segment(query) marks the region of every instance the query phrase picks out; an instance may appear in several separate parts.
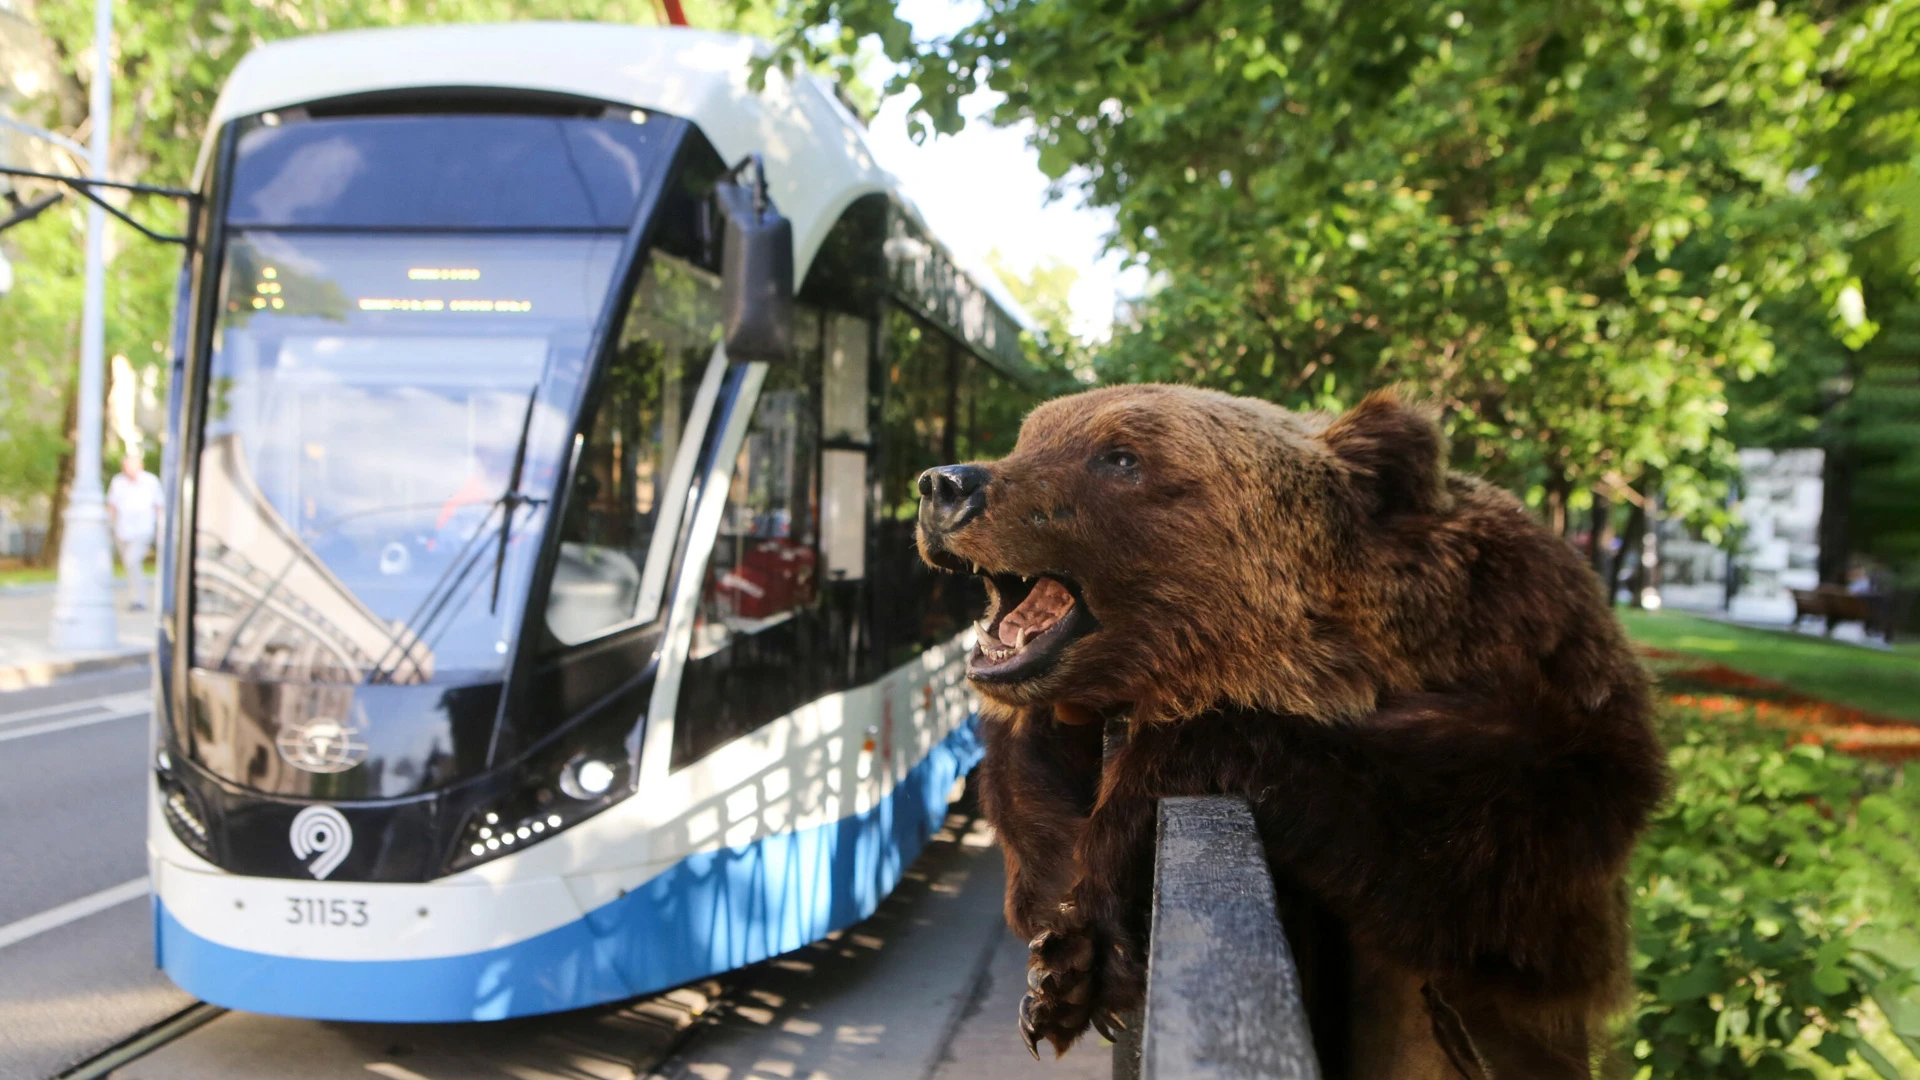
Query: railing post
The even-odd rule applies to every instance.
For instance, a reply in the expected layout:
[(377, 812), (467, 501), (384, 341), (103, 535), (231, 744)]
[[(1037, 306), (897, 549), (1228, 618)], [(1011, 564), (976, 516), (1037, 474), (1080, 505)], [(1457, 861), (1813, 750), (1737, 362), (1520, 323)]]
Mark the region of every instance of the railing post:
[(1135, 1008), (1122, 1015), (1123, 1028), (1115, 1032), (1116, 1038), (1112, 1048), (1111, 1080), (1141, 1080), (1142, 1043), (1144, 1031), (1143, 1009)]
[[(1271, 876), (1251, 811), (1238, 797), (1164, 798), (1159, 807), (1148, 987), (1139, 1077), (1153, 1080), (1318, 1080), (1319, 1073), (1295, 966), (1277, 914)], [(1120, 1045), (1115, 1046), (1115, 1077), (1122, 1077)]]

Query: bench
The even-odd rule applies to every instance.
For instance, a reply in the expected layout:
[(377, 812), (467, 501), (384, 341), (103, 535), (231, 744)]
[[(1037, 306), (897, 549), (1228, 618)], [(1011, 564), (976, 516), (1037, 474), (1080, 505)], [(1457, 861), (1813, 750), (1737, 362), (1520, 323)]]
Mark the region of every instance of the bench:
[(1793, 624), (1796, 628), (1805, 617), (1823, 618), (1826, 632), (1830, 636), (1837, 625), (1846, 622), (1860, 622), (1865, 630), (1879, 633), (1890, 643), (1893, 638), (1893, 621), (1888, 597), (1877, 594), (1855, 594), (1837, 586), (1822, 586), (1813, 590), (1791, 590), (1796, 610)]

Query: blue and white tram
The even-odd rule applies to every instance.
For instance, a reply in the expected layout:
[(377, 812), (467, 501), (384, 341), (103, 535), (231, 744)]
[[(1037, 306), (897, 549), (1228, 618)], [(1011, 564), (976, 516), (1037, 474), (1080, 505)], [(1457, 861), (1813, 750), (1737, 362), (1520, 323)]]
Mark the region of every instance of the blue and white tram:
[[(679, 29), (527, 23), (338, 33), (267, 45), (243, 59), (220, 97), (196, 179), (204, 207), (183, 281), (176, 350), (150, 848), (159, 966), (186, 991), (226, 1007), (313, 1018), (414, 1022), (494, 1019), (568, 1009), (654, 991), (794, 949), (872, 913), (925, 842), (980, 751), (962, 652), (976, 601), (960, 579), (929, 576), (912, 553), (913, 478), (924, 467), (1004, 451), (1024, 405), (1018, 321), (936, 243), (865, 149), (859, 124), (821, 83), (771, 74), (763, 91), (749, 89), (750, 39)], [(716, 196), (752, 154), (764, 161), (765, 194), (792, 227), (785, 352), (729, 356), (725, 336), (757, 280), (734, 281), (732, 217)]]

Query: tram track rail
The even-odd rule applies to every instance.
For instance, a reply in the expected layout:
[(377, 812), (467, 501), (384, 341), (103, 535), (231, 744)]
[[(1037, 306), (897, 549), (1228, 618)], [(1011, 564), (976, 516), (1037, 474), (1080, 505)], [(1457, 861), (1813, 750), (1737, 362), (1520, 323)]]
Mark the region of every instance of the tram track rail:
[(197, 1002), (141, 1030), (100, 1052), (52, 1076), (48, 1080), (97, 1080), (161, 1047), (186, 1035), (226, 1013), (226, 1009), (202, 1002)]
[[(496, 1059), (483, 1050), (484, 1064), (445, 1057), (449, 1029), (494, 1028), (492, 1023), (407, 1025), (405, 1032), (368, 1041), (354, 1038), (350, 1029), (385, 1028), (389, 1025), (350, 1023), (324, 1025), (349, 1031), (344, 1050), (334, 1038), (322, 1044), (303, 1044), (304, 1036), (292, 1037), (290, 1053), (317, 1051), (327, 1075), (372, 1074), (394, 1080), (422, 1080), (426, 1077), (501, 1077), (523, 1075), (576, 1075), (584, 1067), (593, 1075), (619, 1076), (632, 1080), (691, 1080), (683, 1059), (737, 1006), (733, 988), (721, 978), (706, 981), (601, 1007), (601, 1034), (583, 1038), (578, 1013), (504, 1021), (514, 1053), (491, 1045)], [(157, 1054), (150, 1063), (161, 1076), (191, 1075), (209, 1080), (276, 1075), (259, 1059), (228, 1059), (223, 1048), (235, 1045), (233, 1032), (212, 1035), (212, 1043), (180, 1053), (206, 1025), (225, 1016), (257, 1030), (238, 1039), (241, 1044), (258, 1039), (257, 1024), (321, 1025), (325, 1022), (263, 1017), (197, 1001), (44, 1080), (104, 1080)], [(299, 1076), (318, 1075), (308, 1060)]]

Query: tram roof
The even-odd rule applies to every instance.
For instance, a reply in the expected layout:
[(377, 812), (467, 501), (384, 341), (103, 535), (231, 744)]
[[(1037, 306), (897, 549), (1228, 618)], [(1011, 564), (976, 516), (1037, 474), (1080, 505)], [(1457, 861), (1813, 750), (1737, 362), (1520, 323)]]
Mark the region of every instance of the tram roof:
[[(763, 155), (771, 195), (795, 227), (795, 267), (803, 274), (829, 231), (850, 203), (873, 192), (891, 195), (930, 238), (933, 233), (897, 179), (875, 161), (859, 124), (820, 78), (789, 79), (772, 69), (758, 94), (749, 87), (750, 61), (767, 46), (753, 37), (721, 32), (581, 22), (528, 22), (423, 26), (334, 32), (275, 41), (254, 49), (240, 61), (220, 93), (196, 171), (196, 187), (220, 126), (236, 118), (322, 100), (395, 90), (463, 88), (517, 89), (557, 93), (630, 105), (694, 121), (726, 162), (756, 151)], [(962, 263), (941, 243), (943, 253), (1020, 329), (1034, 324), (989, 271)]]

